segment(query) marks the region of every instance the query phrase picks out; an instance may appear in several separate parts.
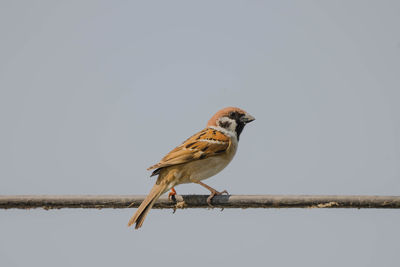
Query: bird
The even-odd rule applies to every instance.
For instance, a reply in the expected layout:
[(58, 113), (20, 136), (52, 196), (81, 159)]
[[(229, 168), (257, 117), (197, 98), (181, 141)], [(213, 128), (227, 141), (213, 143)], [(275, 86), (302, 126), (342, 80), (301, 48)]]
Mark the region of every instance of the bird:
[(226, 107), (215, 113), (208, 122), (206, 128), (193, 135), (162, 158), (157, 164), (151, 166), (146, 170), (153, 170), (151, 176), (158, 176), (156, 182), (146, 197), (128, 223), (128, 227), (136, 223), (135, 230), (141, 227), (148, 213), (160, 196), (170, 190), (169, 196), (174, 196), (176, 192), (174, 187), (180, 184), (191, 183), (195, 183), (204, 187), (210, 191), (210, 195), (207, 199), (207, 203), (212, 207), (211, 200), (215, 195), (228, 194), (226, 190), (219, 192), (201, 181), (215, 175), (224, 169), (232, 160), (237, 150), (239, 138), (246, 124), (256, 120), (253, 116), (241, 109), (236, 107)]

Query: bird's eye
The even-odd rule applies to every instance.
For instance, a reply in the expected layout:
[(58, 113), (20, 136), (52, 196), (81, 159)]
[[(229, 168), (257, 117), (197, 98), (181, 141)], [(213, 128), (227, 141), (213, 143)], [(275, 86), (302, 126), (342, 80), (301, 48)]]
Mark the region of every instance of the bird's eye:
[(234, 118), (235, 116), (235, 112), (231, 111), (229, 114), (230, 119), (231, 118)]

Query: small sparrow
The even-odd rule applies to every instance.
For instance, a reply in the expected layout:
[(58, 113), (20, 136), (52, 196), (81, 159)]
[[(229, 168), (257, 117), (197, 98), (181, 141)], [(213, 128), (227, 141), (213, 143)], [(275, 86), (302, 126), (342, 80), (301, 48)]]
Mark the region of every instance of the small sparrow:
[(219, 192), (201, 181), (210, 177), (216, 174), (225, 168), (233, 158), (236, 152), (240, 135), (245, 125), (256, 119), (243, 110), (235, 107), (228, 107), (219, 111), (209, 120), (206, 128), (191, 137), (170, 152), (158, 163), (148, 168), (148, 170), (154, 170), (151, 176), (158, 175), (158, 179), (148, 195), (138, 208), (136, 212), (130, 220), (127, 226), (131, 226), (136, 222), (135, 229), (140, 228), (147, 214), (160, 196), (171, 189), (170, 196), (176, 194), (174, 187), (180, 184), (189, 183), (196, 183), (208, 189), (211, 193), (207, 200), (208, 203), (212, 208), (211, 201), (214, 196), (229, 192), (225, 191)]

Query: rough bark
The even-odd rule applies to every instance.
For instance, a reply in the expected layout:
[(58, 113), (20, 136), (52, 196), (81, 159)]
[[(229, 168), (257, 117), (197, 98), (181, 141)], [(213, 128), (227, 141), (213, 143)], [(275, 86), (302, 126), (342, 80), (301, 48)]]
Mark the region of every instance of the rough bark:
[[(374, 196), (340, 195), (228, 195), (221, 195), (213, 197), (212, 204), (217, 208), (358, 208), (372, 208), (379, 209), (383, 208), (400, 209), (400, 196)], [(137, 208), (146, 196), (143, 195), (41, 195), (4, 195), (0, 197), (0, 209), (30, 209), (37, 208), (50, 209), (73, 208), (92, 208), (96, 209), (111, 208)], [(156, 203), (153, 208), (164, 209), (173, 208), (208, 208), (206, 200), (209, 195), (180, 195), (176, 197), (177, 202), (170, 200), (165, 196), (160, 198)]]

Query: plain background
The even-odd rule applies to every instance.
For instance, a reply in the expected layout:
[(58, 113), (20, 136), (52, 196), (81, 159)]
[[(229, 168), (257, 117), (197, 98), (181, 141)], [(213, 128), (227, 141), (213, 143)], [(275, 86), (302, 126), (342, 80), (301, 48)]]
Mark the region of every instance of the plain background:
[[(206, 182), (214, 187), (235, 194), (363, 194), (400, 195), (400, 3), (394, 1), (0, 1), (0, 194), (147, 194), (154, 181), (146, 170), (174, 147), (204, 126), (213, 113), (226, 106), (239, 106), (256, 117), (256, 121), (248, 125), (242, 134), (236, 158), (224, 171)], [(308, 209), (226, 210), (178, 210), (175, 215), (169, 210), (152, 210), (140, 231), (129, 230), (125, 225), (135, 209), (115, 210), (14, 210), (0, 211), (0, 266), (197, 266), (262, 264), (270, 266), (399, 266), (400, 215), (398, 210), (312, 210)], [(177, 186), (178, 193), (208, 193), (197, 185)]]

